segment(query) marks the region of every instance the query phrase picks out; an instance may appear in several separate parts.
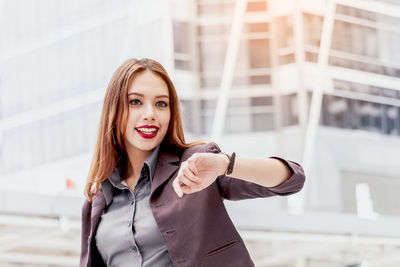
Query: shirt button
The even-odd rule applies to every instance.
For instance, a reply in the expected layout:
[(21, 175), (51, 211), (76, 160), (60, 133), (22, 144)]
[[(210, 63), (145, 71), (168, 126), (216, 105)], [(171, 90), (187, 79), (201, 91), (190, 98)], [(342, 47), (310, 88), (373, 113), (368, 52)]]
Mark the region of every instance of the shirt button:
[(130, 221), (128, 224), (128, 227), (131, 227), (132, 225), (132, 223)]

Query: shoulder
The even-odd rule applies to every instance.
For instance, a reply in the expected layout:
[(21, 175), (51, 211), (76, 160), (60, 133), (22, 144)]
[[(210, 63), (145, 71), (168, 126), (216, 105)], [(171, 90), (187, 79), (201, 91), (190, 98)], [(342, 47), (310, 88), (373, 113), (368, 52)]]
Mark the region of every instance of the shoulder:
[(99, 188), (99, 189), (93, 196), (91, 201), (90, 201), (86, 198), (85, 198), (82, 206), (82, 210), (83, 212), (87, 212), (91, 210), (92, 208), (92, 207), (96, 206), (101, 203), (104, 198), (105, 198), (104, 195), (102, 188)]
[(220, 153), (221, 151), (221, 150), (218, 145), (214, 142), (209, 142), (209, 143), (191, 146), (191, 147), (185, 149), (183, 153), (184, 155), (198, 153)]

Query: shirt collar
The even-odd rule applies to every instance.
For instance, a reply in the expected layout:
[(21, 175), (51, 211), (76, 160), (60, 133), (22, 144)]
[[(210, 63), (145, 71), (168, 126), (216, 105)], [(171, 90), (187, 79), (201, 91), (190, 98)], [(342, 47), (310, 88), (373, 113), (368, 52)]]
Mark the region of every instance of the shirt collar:
[(160, 151), (160, 146), (159, 144), (147, 158), (145, 162), (148, 166), (150, 171), (150, 179), (152, 183), (154, 175), (155, 170), (159, 155)]
[[(122, 180), (118, 168), (114, 168), (113, 172), (111, 173), (110, 177), (101, 183), (101, 185), (106, 201), (107, 206), (111, 203), (113, 196), (113, 187), (120, 189), (126, 188), (127, 187), (122, 184), (121, 185)], [(142, 167), (143, 168), (146, 164), (149, 168), (150, 174), (150, 180), (152, 183), (153, 179), (155, 170), (160, 151), (160, 146), (159, 144), (146, 159)]]

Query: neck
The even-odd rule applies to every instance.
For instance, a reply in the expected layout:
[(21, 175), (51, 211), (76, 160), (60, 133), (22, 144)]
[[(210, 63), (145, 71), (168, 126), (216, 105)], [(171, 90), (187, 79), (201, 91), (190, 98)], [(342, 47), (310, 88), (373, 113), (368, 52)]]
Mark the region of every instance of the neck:
[(125, 178), (129, 177), (130, 176), (137, 176), (140, 172), (143, 165), (148, 156), (152, 153), (152, 150), (147, 151), (143, 150), (140, 150), (136, 148), (131, 147), (127, 147), (127, 151), (126, 149), (128, 159), (125, 174)]

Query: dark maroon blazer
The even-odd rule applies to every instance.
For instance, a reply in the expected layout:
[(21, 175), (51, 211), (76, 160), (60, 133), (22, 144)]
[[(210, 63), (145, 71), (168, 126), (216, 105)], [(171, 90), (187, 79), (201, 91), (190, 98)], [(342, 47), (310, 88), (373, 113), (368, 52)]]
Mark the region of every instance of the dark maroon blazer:
[[(206, 267), (236, 266), (240, 267), (255, 266), (242, 240), (230, 219), (223, 203), (223, 199), (237, 200), (278, 195), (288, 195), (299, 191), (303, 186), (305, 179), (302, 167), (295, 162), (277, 158), (285, 162), (292, 172), (292, 176), (281, 185), (271, 188), (265, 187), (252, 183), (226, 176), (219, 176), (213, 184), (199, 192), (189, 194), (179, 198), (173, 189), (172, 182), (177, 175), (180, 164), (186, 160), (194, 153), (222, 153), (218, 145), (212, 142), (208, 144), (195, 146), (184, 150), (182, 154), (172, 153), (161, 149), (155, 171), (151, 188), (150, 206), (164, 240), (172, 261), (175, 267), (193, 267), (197, 266)], [(105, 266), (96, 248), (94, 237), (98, 223), (106, 204), (103, 192), (100, 189), (91, 202), (85, 201), (82, 210), (82, 235), (80, 267), (89, 266)]]

